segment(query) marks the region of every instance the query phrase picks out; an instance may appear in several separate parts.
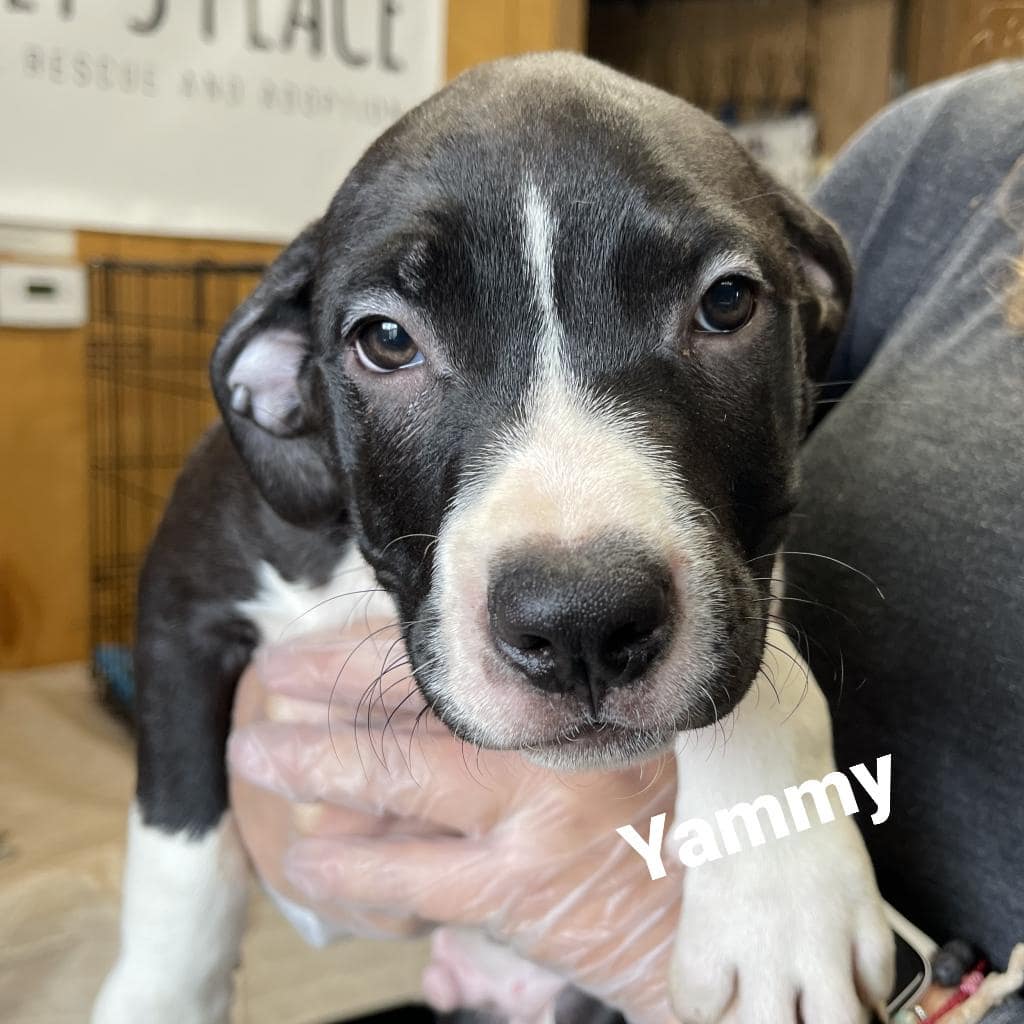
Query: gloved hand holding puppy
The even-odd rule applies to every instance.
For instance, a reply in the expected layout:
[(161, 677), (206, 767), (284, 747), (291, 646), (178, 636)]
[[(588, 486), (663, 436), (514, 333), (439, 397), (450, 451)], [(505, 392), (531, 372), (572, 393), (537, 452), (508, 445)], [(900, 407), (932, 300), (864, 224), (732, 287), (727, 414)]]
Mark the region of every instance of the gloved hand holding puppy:
[(476, 928), (542, 970), (519, 967), (513, 1007), (501, 1005), (505, 994), (459, 962), (465, 933), (447, 933), (435, 944), (436, 962), (425, 972), (425, 992), (439, 1009), (486, 1004), (524, 1020), (541, 1011), (564, 978), (621, 1010), (636, 1024), (673, 1020), (668, 985), (670, 955), (678, 921), (681, 866), (667, 857), (668, 878), (652, 880), (643, 861), (615, 832), (629, 823), (647, 837), (651, 815), (673, 811), (676, 766), (672, 755), (618, 772), (561, 774), (535, 766), (519, 754), (477, 750), (454, 738), (424, 707), (394, 636), (385, 630), (372, 639), (283, 645), (259, 653), (240, 683), (230, 753), (233, 808), (256, 869), (308, 940), (323, 942), (340, 935), (399, 936), (444, 924)]

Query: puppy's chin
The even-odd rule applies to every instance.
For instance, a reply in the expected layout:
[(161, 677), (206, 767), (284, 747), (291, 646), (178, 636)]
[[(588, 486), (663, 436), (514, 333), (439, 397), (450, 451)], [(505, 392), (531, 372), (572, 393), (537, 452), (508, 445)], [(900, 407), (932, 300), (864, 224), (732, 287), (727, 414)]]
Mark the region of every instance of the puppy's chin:
[(529, 760), (543, 767), (561, 772), (610, 771), (647, 761), (672, 749), (676, 730), (659, 733), (624, 729), (608, 725), (589, 727), (573, 738), (562, 738), (545, 745), (524, 748), (522, 752)]
[(537, 765), (561, 772), (606, 771), (619, 769), (652, 759), (670, 749), (679, 730), (677, 725), (668, 722), (663, 728), (638, 729), (605, 722), (598, 723), (585, 721), (570, 725), (561, 724), (547, 736), (535, 734), (519, 742), (514, 742), (478, 723), (471, 725), (445, 714), (443, 709), (435, 705), (434, 710), (453, 734), (468, 743), (485, 749), (518, 752)]
[(485, 749), (519, 752), (536, 764), (558, 771), (602, 771), (619, 769), (657, 757), (673, 747), (679, 734), (712, 727), (728, 718), (754, 682), (757, 670), (715, 675), (696, 692), (667, 686), (664, 677), (651, 685), (614, 694), (601, 710), (597, 722), (574, 699), (566, 695), (542, 696), (523, 686), (505, 685), (484, 675), (479, 682), (478, 698), (490, 691), (503, 694), (499, 705), (489, 705), (481, 699), (475, 708), (468, 708), (450, 696), (444, 675), (427, 671), (416, 672), (418, 685), (428, 704), (452, 734), (470, 744)]
[[(639, 729), (613, 723), (583, 723), (576, 729), (566, 731), (549, 741), (517, 747), (530, 761), (558, 771), (605, 771), (618, 769), (648, 761), (674, 748), (676, 739), (680, 734), (715, 726), (728, 718), (747, 691), (748, 686), (721, 695), (716, 711), (704, 706), (687, 711), (683, 719), (667, 723), (663, 726)], [(476, 743), (482, 746), (487, 744), (477, 738)]]

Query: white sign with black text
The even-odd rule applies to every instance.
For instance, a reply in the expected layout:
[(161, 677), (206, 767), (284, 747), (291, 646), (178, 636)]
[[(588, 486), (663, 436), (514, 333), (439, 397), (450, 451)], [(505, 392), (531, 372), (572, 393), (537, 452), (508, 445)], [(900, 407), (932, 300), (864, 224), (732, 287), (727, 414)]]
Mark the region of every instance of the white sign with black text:
[(365, 147), (390, 123), (437, 88), (442, 82), (445, 32), (445, 0), (0, 0), (0, 221), (209, 237), (286, 240), (320, 212)]

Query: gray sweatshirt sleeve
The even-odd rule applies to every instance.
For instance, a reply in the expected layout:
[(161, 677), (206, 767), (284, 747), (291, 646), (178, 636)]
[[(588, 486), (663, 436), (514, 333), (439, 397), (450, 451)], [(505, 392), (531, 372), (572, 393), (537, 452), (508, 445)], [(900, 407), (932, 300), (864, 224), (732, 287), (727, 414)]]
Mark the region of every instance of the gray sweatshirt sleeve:
[[(815, 194), (813, 203), (840, 228), (849, 245), (858, 272), (853, 307), (831, 374), (838, 380), (855, 379), (919, 294), (927, 292), (948, 250), (956, 246), (980, 205), (992, 199), (1020, 157), (1024, 130), (1024, 62), (1002, 62), (912, 93), (877, 117), (851, 141)], [(1024, 250), (1024, 212), (1019, 213)]]
[[(885, 112), (850, 145), (818, 192), (817, 202), (849, 238), (858, 271), (853, 304), (833, 375), (857, 380), (818, 425), (804, 449), (802, 494), (787, 546), (787, 617), (801, 629), (809, 659), (832, 704), (838, 763), (850, 765), (893, 754), (892, 814), (885, 824), (864, 827), (883, 893), (900, 910), (940, 942), (958, 936), (978, 943), (995, 963), (1004, 964), (1013, 944), (1024, 938), (1024, 802), (1024, 412), (1024, 335), (1007, 323), (1007, 298), (1024, 246), (1024, 62), (997, 64), (917, 93)], [(1024, 1006), (1018, 998), (992, 1021), (1022, 1021)]]

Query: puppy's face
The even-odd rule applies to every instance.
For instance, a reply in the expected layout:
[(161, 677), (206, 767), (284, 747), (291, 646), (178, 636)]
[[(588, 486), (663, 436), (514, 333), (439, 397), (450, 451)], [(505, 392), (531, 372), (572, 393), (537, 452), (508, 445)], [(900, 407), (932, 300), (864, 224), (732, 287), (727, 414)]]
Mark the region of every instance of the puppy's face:
[(233, 435), (268, 500), (289, 520), (314, 523), (349, 516), (360, 548), (398, 604), (419, 687), (452, 731), (485, 747), (524, 749), (550, 764), (615, 764), (665, 746), (679, 730), (708, 724), (734, 707), (758, 672), (768, 608), (771, 561), (794, 497), (796, 451), (808, 417), (807, 365), (824, 365), (848, 296), (849, 271), (841, 242), (829, 226), (767, 179), (720, 127), (686, 104), (578, 58), (561, 56), (500, 62), (463, 77), (398, 123), (369, 151), (343, 185), (326, 216), (291, 245), (225, 331), (213, 361), (213, 383)]

